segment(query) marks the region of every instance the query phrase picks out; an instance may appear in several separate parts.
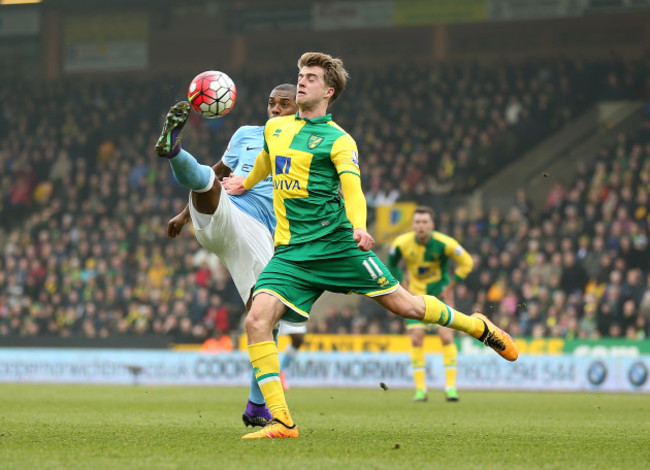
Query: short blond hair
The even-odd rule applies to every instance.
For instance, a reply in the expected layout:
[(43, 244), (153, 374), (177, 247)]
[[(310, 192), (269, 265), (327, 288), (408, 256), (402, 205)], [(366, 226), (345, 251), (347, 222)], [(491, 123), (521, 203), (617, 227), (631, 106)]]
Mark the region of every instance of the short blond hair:
[(298, 69), (307, 66), (318, 66), (324, 68), (324, 78), (326, 85), (334, 89), (334, 93), (330, 99), (329, 104), (333, 103), (344, 90), (349, 76), (343, 65), (342, 59), (334, 58), (328, 54), (317, 52), (304, 52), (298, 61)]

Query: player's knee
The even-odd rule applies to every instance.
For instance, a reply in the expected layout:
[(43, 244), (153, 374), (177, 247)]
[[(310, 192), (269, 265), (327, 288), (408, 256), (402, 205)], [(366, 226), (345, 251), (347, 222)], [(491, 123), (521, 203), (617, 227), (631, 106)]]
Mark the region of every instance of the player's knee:
[(424, 342), (424, 338), (426, 334), (426, 330), (423, 328), (412, 328), (411, 330), (410, 328), (410, 333), (412, 345), (415, 347), (422, 347)]
[(453, 343), (453, 334), (450, 332), (443, 332), (441, 329), (439, 332), (439, 336), (443, 345), (448, 345)]
[(423, 345), (423, 339), (419, 338), (413, 338), (411, 339), (412, 343), (412, 346), (417, 347), (422, 347)]
[(245, 328), (248, 334), (252, 331), (258, 332), (259, 331), (264, 331), (272, 329), (272, 324), (268, 321), (268, 317), (255, 310), (251, 310), (247, 315), (245, 319)]
[(425, 306), (422, 296), (415, 296), (401, 287), (393, 293), (385, 297), (389, 304), (385, 306), (395, 313), (403, 318), (421, 320), (424, 318)]
[(416, 320), (422, 320), (424, 317), (424, 312), (426, 309), (426, 305), (424, 302), (424, 298), (420, 295), (414, 295), (407, 291), (404, 294), (402, 304), (402, 309), (404, 313), (402, 316), (405, 318), (410, 318)]

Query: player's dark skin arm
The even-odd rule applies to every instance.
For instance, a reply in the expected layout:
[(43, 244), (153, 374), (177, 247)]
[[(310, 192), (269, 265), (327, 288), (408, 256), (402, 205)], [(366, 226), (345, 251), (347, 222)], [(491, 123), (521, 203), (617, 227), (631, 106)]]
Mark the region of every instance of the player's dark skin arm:
[[(198, 212), (206, 214), (213, 214), (216, 210), (220, 201), (221, 191), (221, 179), (230, 175), (231, 169), (220, 161), (212, 167), (217, 177), (212, 188), (206, 192), (202, 193), (192, 192), (192, 199), (194, 206)], [(168, 223), (168, 228), (167, 233), (169, 238), (174, 238), (180, 235), (183, 228), (190, 220), (189, 203), (182, 211), (171, 219)]]

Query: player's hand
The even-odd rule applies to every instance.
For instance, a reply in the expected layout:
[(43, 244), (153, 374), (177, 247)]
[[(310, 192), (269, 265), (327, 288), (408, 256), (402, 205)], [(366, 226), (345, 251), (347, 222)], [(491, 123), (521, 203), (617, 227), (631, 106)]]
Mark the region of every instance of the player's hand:
[(358, 243), (358, 248), (362, 251), (368, 251), (372, 249), (375, 243), (374, 239), (366, 230), (359, 228), (354, 229), (353, 236), (354, 241)]
[(454, 292), (455, 283), (451, 283), (443, 289), (441, 293), (440, 292), (440, 296), (444, 301), (444, 303), (453, 308), (455, 303), (455, 290)]
[(189, 219), (183, 211), (170, 220), (168, 223), (167, 231), (168, 237), (173, 239), (178, 236), (181, 232), (185, 224), (189, 223)]
[(245, 177), (242, 176), (232, 175), (231, 176), (223, 178), (221, 182), (222, 185), (228, 194), (235, 195), (240, 195), (247, 191), (243, 184)]

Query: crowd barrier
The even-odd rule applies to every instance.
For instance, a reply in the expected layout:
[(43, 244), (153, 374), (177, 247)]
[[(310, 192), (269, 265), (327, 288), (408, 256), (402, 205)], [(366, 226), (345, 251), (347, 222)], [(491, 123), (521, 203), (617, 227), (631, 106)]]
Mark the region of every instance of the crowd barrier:
[[(50, 383), (172, 385), (247, 386), (250, 382), (250, 364), (247, 353), (237, 352), (214, 354), (151, 350), (51, 349), (11, 348), (0, 348), (0, 382), (25, 383)], [(487, 354), (460, 354), (458, 360), (458, 387), (462, 389), (493, 390), (584, 391), (615, 392), (650, 392), (647, 373), (650, 366), (650, 354), (624, 357), (572, 355), (521, 355), (518, 361), (509, 364), (491, 351), (486, 350)], [(382, 383), (390, 389), (412, 388), (410, 357), (408, 353), (353, 353), (305, 352), (297, 355), (296, 360), (287, 371), (292, 387), (328, 387), (379, 388)], [(427, 382), (431, 388), (444, 387), (444, 376), (441, 355), (431, 353), (427, 358)]]

